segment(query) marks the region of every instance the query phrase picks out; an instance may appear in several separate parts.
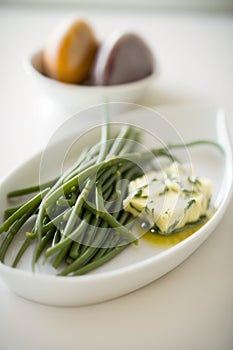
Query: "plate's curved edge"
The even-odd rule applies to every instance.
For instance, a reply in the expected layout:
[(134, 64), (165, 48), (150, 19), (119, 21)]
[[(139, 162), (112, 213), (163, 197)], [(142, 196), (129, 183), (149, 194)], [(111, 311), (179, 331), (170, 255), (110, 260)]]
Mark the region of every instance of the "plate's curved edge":
[(227, 119), (224, 112), (223, 108), (218, 108), (216, 116), (216, 128), (218, 140), (222, 146), (224, 150), (225, 154), (225, 166), (224, 177), (221, 185), (225, 187), (226, 196), (222, 200), (221, 193), (221, 189), (219, 190), (219, 194), (215, 201), (217, 207), (221, 210), (222, 206), (227, 206), (231, 198), (233, 191), (233, 161), (232, 148), (231, 144), (230, 137), (227, 127)]
[[(219, 200), (219, 204), (217, 212), (213, 216), (206, 224), (193, 235), (187, 238), (183, 241), (173, 247), (169, 248), (169, 253), (174, 252), (182, 246), (188, 241), (192, 241), (194, 237), (199, 234), (202, 234), (206, 227), (210, 225), (212, 230), (216, 227), (220, 220), (222, 214), (225, 210), (231, 198), (233, 190), (233, 177), (232, 173), (233, 165), (232, 150), (230, 142), (229, 134), (227, 128), (227, 123), (225, 114), (223, 108), (218, 108), (216, 116), (216, 127), (218, 140), (224, 149), (225, 153), (225, 165), (224, 178), (222, 182), (224, 185), (226, 196), (222, 198), (221, 196), (215, 200)], [(82, 281), (92, 280), (98, 278), (104, 279), (109, 277), (109, 275), (118, 275), (122, 273), (139, 267), (146, 262), (149, 264), (153, 261), (163, 258), (167, 255), (167, 250), (160, 252), (159, 257), (158, 255), (148, 258), (143, 261), (137, 262), (130, 265), (126, 267), (119, 268), (113, 271), (99, 272), (93, 275), (89, 274), (88, 275), (80, 276)], [(35, 275), (43, 280), (50, 279), (54, 279), (63, 281), (65, 277), (66, 280), (74, 281), (74, 278), (69, 276), (63, 277), (58, 276), (48, 275), (44, 273), (40, 273)], [(35, 161), (36, 159), (41, 157), (41, 152), (37, 152), (33, 157), (26, 161), (18, 167), (16, 167), (15, 171), (26, 165), (29, 160)], [(9, 266), (5, 265), (0, 262), (0, 270), (4, 269), (5, 273), (8, 269), (13, 274), (16, 272)], [(29, 277), (35, 276), (32, 272), (28, 271), (20, 270), (23, 275)], [(216, 221), (216, 224), (213, 224), (213, 221)], [(9, 175), (13, 174), (11, 172)], [(59, 140), (60, 142), (63, 140)]]
[[(231, 198), (233, 189), (232, 186), (232, 152), (229, 135), (227, 128), (225, 115), (223, 109), (218, 109), (216, 117), (216, 123), (217, 135), (219, 142), (224, 147), (225, 153), (225, 170), (224, 174), (225, 186), (224, 186), (226, 194), (219, 205), (217, 212), (212, 220), (206, 224), (208, 225), (198, 231), (199, 241), (196, 241), (196, 249), (208, 236), (211, 232), (218, 224)], [(137, 268), (142, 269), (146, 268), (146, 266), (150, 266), (158, 261), (158, 257), (149, 258), (144, 261), (127, 266), (126, 268), (120, 268), (114, 271), (102, 272), (92, 275), (82, 276), (81, 281), (89, 283), (98, 279), (102, 281), (110, 276), (118, 278), (123, 274), (125, 276)], [(72, 277), (60, 277), (43, 274), (36, 275), (40, 281), (47, 281), (49, 280), (54, 282), (55, 280), (59, 283), (63, 282), (65, 278), (69, 285), (78, 282)], [(169, 252), (173, 252), (174, 255), (179, 252), (184, 255), (184, 242), (187, 242), (190, 248), (194, 235), (190, 237), (180, 244), (173, 247)], [(11, 277), (20, 271), (17, 271), (8, 266), (4, 265), (0, 262), (0, 271), (2, 270), (6, 274), (10, 273)], [(141, 282), (141, 286), (142, 286), (158, 278), (154, 275), (150, 274), (147, 281), (143, 279)], [(160, 263), (166, 259), (168, 252), (166, 251), (159, 256)], [(21, 271), (25, 278), (34, 276), (31, 272), (25, 271)], [(186, 258), (180, 258), (175, 265), (173, 263), (173, 269)], [(128, 288), (128, 292), (141, 287), (135, 285), (134, 287)], [(35, 155), (30, 160), (40, 156), (40, 151)], [(18, 167), (16, 167), (16, 170), (25, 165), (29, 160)], [(123, 292), (119, 292), (117, 296), (128, 293), (125, 291)], [(78, 303), (72, 303), (73, 305), (87, 304), (82, 302)], [(201, 233), (205, 234), (202, 239), (200, 237)], [(105, 297), (104, 300), (109, 299), (113, 297)], [(166, 274), (167, 270), (159, 275)], [(9, 175), (12, 175), (12, 171)], [(59, 306), (59, 303), (55, 304)]]

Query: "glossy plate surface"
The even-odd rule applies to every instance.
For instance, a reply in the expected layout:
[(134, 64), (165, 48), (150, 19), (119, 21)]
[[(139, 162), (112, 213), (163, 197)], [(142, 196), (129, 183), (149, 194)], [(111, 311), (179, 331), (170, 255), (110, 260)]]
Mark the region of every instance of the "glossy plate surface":
[[(6, 260), (6, 264), (0, 264), (0, 274), (12, 291), (25, 298), (45, 304), (67, 306), (89, 304), (108, 300), (133, 291), (155, 280), (171, 270), (186, 259), (191, 254), (204, 242), (221, 220), (229, 202), (232, 190), (232, 155), (223, 110), (206, 107), (184, 107), (162, 108), (163, 114), (167, 118), (168, 122), (154, 112), (148, 118), (146, 110), (137, 110), (114, 116), (114, 122), (126, 122), (148, 131), (144, 136), (143, 143), (151, 147), (149, 132), (155, 133), (162, 142), (174, 143), (182, 139), (187, 142), (198, 139), (210, 139), (219, 143), (225, 151), (225, 158), (214, 148), (207, 146), (199, 146), (189, 150), (188, 159), (194, 164), (197, 174), (205, 176), (211, 179), (213, 183), (213, 198), (212, 203), (217, 210), (211, 218), (203, 227), (181, 242), (175, 245), (161, 249), (149, 244), (143, 238), (137, 246), (131, 246), (105, 265), (86, 275), (77, 277), (58, 277), (53, 275), (53, 271), (45, 266), (38, 266), (36, 272), (32, 274), (29, 256), (25, 257), (16, 270), (7, 265), (10, 264), (12, 251), (17, 248), (17, 242), (11, 249)], [(30, 185), (38, 181), (38, 172), (46, 158), (43, 153), (42, 163), (40, 163), (42, 152), (26, 162), (10, 174), (2, 183), (0, 189), (1, 216), (4, 209), (9, 206), (6, 199), (6, 193), (13, 189)], [(60, 149), (67, 148), (67, 140), (72, 143), (72, 133), (68, 133), (75, 127), (70, 125), (72, 129), (64, 127), (64, 132), (56, 147), (49, 147), (48, 152), (53, 159), (46, 176), (51, 177), (56, 169)], [(75, 130), (76, 135), (101, 123), (101, 116), (97, 114), (94, 117), (90, 111), (84, 111)], [(87, 136), (82, 142), (93, 143)]]

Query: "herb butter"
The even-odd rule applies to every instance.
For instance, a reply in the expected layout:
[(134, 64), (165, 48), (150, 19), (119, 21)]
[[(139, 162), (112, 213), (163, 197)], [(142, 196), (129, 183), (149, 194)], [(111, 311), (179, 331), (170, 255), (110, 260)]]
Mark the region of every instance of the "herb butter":
[(206, 216), (208, 210), (212, 192), (212, 185), (210, 180), (206, 178), (193, 175), (193, 169), (175, 162), (170, 166), (160, 171), (153, 171), (149, 172), (143, 176), (130, 182), (128, 188), (128, 196), (124, 201), (124, 210), (131, 213), (134, 216), (140, 216), (141, 219), (147, 221), (151, 227), (155, 226), (161, 234), (169, 234), (178, 229), (182, 228), (187, 224), (197, 222), (201, 217)]

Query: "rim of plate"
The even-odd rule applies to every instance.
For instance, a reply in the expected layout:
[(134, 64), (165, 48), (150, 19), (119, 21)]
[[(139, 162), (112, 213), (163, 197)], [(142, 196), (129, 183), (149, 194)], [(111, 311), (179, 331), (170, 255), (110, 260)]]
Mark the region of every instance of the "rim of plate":
[[(233, 161), (232, 156), (232, 151), (229, 136), (226, 126), (226, 119), (222, 109), (216, 109), (216, 123), (221, 124), (222, 128), (221, 133), (221, 141), (220, 143), (223, 147), (225, 151), (225, 168), (224, 174), (227, 173), (228, 185), (227, 183), (226, 193), (223, 198), (221, 203), (212, 217), (198, 230), (193, 234), (182, 241), (153, 256), (146, 258), (141, 261), (133, 263), (127, 266), (121, 267), (108, 271), (104, 271), (93, 274), (74, 276), (60, 276), (38, 272), (28, 271), (21, 269), (14, 268), (1, 262), (0, 263), (0, 271), (2, 269), (12, 274), (20, 274), (27, 278), (35, 278), (45, 280), (57, 281), (59, 283), (66, 281), (69, 283), (79, 282), (100, 279), (102, 280), (110, 277), (115, 277), (121, 274), (126, 274), (133, 270), (142, 268), (159, 259), (164, 259), (169, 254), (173, 254), (178, 250), (182, 249), (183, 246), (190, 244), (206, 231), (210, 234), (215, 227), (217, 226), (223, 215), (231, 199), (233, 192), (233, 172), (232, 165)], [(0, 183), (0, 187), (19, 169), (24, 166), (30, 161), (40, 156), (41, 150), (18, 166), (17, 166), (4, 177)]]

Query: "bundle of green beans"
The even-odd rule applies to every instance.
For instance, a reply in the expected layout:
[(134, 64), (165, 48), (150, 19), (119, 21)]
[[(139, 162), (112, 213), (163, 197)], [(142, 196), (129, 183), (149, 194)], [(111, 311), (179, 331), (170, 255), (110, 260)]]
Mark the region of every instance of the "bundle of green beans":
[[(10, 192), (7, 198), (18, 197), (38, 192), (35, 196), (16, 208), (10, 208), (5, 211), (6, 219), (0, 227), (0, 234), (5, 234), (0, 247), (0, 261), (4, 262), (7, 251), (16, 236), (28, 221), (32, 221), (30, 232), (26, 231), (23, 243), (15, 255), (12, 267), (16, 267), (26, 250), (32, 245), (34, 249), (32, 265), (34, 265), (43, 254), (44, 261), (48, 259), (61, 276), (70, 275), (74, 276), (84, 274), (98, 267), (111, 259), (132, 243), (138, 243), (131, 231), (132, 215), (122, 210), (122, 203), (127, 194), (127, 183), (137, 177), (143, 175), (142, 168), (137, 164), (147, 164), (154, 156), (167, 158), (173, 160), (168, 148), (184, 147), (184, 145), (171, 146), (167, 148), (154, 149), (149, 152), (137, 152), (135, 145), (140, 135), (134, 128), (127, 126), (122, 127), (116, 138), (110, 139), (109, 123), (105, 123), (102, 127), (100, 143), (83, 151), (74, 165), (60, 177), (41, 186), (36, 186)], [(187, 145), (189, 146), (207, 142), (199, 141)], [(121, 189), (118, 185), (120, 180), (127, 180), (121, 182)]]

